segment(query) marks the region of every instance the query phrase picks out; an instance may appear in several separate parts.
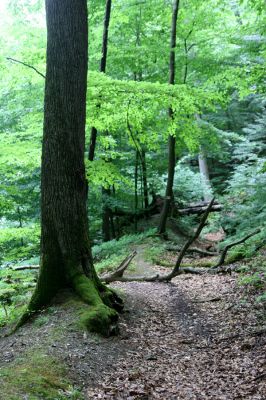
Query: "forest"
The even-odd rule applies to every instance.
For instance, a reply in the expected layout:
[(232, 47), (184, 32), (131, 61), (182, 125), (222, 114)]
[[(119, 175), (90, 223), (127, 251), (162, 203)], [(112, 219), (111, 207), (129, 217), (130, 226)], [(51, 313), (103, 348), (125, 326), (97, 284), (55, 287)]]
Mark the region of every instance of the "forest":
[(266, 0), (2, 0), (0, 4), (1, 21), (0, 30), (0, 347), (0, 400), (80, 400), (95, 399), (136, 400), (266, 400), (266, 99), (265, 94)]

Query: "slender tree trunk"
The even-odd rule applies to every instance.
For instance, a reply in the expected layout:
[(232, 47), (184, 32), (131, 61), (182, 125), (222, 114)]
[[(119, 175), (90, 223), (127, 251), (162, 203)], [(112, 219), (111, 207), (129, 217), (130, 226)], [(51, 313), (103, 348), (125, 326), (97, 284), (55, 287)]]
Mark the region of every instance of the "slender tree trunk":
[(113, 307), (122, 305), (120, 300), (100, 282), (94, 270), (88, 234), (88, 224), (86, 204), (87, 198), (87, 184), (84, 165), (86, 101), (88, 36), (87, 19), (87, 0), (46, 0), (47, 30), (47, 66), (44, 108), (44, 131), (42, 153), (41, 192), (41, 258), (40, 273), (36, 288), (27, 310), (19, 322), (19, 326), (34, 312), (47, 305), (59, 290), (66, 287), (70, 287), (90, 306), (83, 322), (90, 330), (102, 332), (106, 334), (110, 333), (110, 327), (117, 318), (117, 314)]
[[(102, 41), (102, 55), (99, 68), (99, 71), (105, 73), (106, 71), (107, 58), (108, 46), (108, 37), (109, 27), (111, 12), (112, 0), (106, 0), (105, 15), (104, 21), (104, 25)], [(89, 152), (88, 157), (89, 161), (93, 161), (95, 153), (97, 134), (97, 130), (94, 126), (93, 128), (92, 126), (90, 139)]]
[(112, 211), (109, 206), (108, 201), (109, 198), (111, 194), (111, 189), (102, 188), (102, 200), (103, 204), (102, 213), (102, 228), (103, 240), (104, 242), (109, 241), (113, 238), (111, 228), (112, 228), (111, 223), (112, 215)]
[(204, 201), (210, 201), (212, 197), (211, 190), (211, 185), (210, 181), (209, 172), (206, 155), (205, 154), (203, 150), (201, 148), (201, 151), (198, 156), (199, 166), (200, 173), (201, 175), (203, 190)]
[(143, 185), (144, 203), (144, 207), (146, 210), (149, 206), (148, 190), (147, 175), (146, 157), (146, 153), (144, 149), (142, 149), (141, 161), (142, 167)]
[[(175, 148), (176, 140), (173, 135), (169, 135), (168, 142), (168, 173), (166, 189), (164, 203), (160, 218), (158, 230), (158, 234), (165, 234), (167, 218), (170, 210), (171, 203), (173, 199), (173, 187), (175, 168), (176, 161)], [(170, 56), (169, 69), (169, 84), (174, 85), (175, 81), (175, 59), (176, 37), (176, 27), (179, 8), (179, 0), (175, 0), (174, 3), (172, 17), (171, 40)], [(172, 118), (173, 116), (173, 110), (169, 108), (169, 117)]]
[(135, 197), (135, 202), (134, 206), (135, 212), (135, 219), (134, 223), (135, 227), (135, 231), (137, 231), (137, 220), (136, 216), (138, 207), (138, 177), (139, 159), (139, 152), (136, 148), (135, 165), (134, 183)]

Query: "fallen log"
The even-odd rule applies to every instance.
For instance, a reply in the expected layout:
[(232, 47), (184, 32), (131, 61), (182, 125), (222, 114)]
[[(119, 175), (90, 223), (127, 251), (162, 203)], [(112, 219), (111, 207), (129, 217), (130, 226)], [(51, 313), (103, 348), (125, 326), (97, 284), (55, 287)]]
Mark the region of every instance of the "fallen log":
[[(181, 215), (186, 215), (195, 214), (199, 215), (204, 213), (206, 211), (207, 207), (208, 206), (202, 205), (204, 206), (189, 207), (182, 209), (177, 209), (178, 213)], [(219, 212), (223, 209), (222, 205), (218, 204), (219, 205), (213, 205), (211, 209), (210, 208), (210, 212)]]
[[(208, 251), (193, 247), (188, 249), (187, 252), (193, 253), (197, 253), (203, 256), (218, 256), (219, 254), (217, 253)], [(167, 245), (166, 250), (170, 251), (174, 251), (177, 252), (181, 251), (181, 248), (173, 246), (168, 246)]]
[(30, 270), (37, 270), (39, 269), (39, 265), (25, 265), (26, 266), (9, 267), (14, 271)]

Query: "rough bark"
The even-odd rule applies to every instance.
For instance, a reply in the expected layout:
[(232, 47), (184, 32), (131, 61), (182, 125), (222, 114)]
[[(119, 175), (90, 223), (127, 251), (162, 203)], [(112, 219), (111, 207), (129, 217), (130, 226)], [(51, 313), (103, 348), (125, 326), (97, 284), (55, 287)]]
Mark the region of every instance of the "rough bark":
[(47, 36), (47, 65), (44, 106), (44, 128), (42, 154), (41, 193), (41, 254), (40, 273), (36, 288), (26, 312), (21, 319), (18, 325), (24, 323), (32, 314), (48, 304), (59, 290), (66, 287), (70, 287), (89, 305), (88, 312), (83, 321), (86, 326), (91, 330), (109, 334), (112, 324), (116, 321), (118, 316), (114, 308), (119, 309), (122, 305), (120, 299), (102, 284), (97, 276), (93, 264), (88, 233), (88, 225), (86, 204), (87, 198), (87, 184), (84, 164), (87, 68), (88, 54), (87, 4), (86, 0), (66, 0), (62, 3), (58, 0), (46, 0)]
[[(173, 198), (173, 187), (175, 168), (176, 159), (175, 150), (176, 139), (173, 135), (169, 135), (168, 142), (168, 173), (164, 204), (161, 214), (158, 230), (158, 234), (165, 234), (166, 229), (166, 225), (167, 219), (170, 209), (171, 202)], [(175, 81), (175, 58), (176, 36), (176, 27), (179, 8), (179, 0), (175, 0), (174, 3), (172, 17), (171, 39), (170, 48), (169, 76), (169, 84), (174, 85)], [(172, 118), (173, 116), (173, 110), (169, 108), (169, 117)]]

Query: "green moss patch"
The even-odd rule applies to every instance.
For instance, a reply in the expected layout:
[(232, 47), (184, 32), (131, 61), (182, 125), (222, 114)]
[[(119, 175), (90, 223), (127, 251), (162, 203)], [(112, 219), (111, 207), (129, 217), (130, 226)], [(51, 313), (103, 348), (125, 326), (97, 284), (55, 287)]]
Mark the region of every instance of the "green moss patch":
[(80, 320), (82, 326), (91, 332), (98, 333), (108, 337), (109, 336), (117, 333), (117, 324), (118, 316), (117, 312), (113, 309), (107, 306), (102, 303), (95, 307), (88, 308), (87, 310), (82, 312)]
[(66, 368), (57, 360), (47, 354), (39, 353), (36, 349), (34, 352), (25, 354), (23, 357), (18, 359), (11, 363), (9, 367), (1, 368), (0, 371), (0, 383), (2, 398), (6, 400), (16, 400), (24, 398), (30, 400), (38, 400), (43, 399), (47, 400), (82, 399), (81, 394), (74, 390), (66, 376)]

